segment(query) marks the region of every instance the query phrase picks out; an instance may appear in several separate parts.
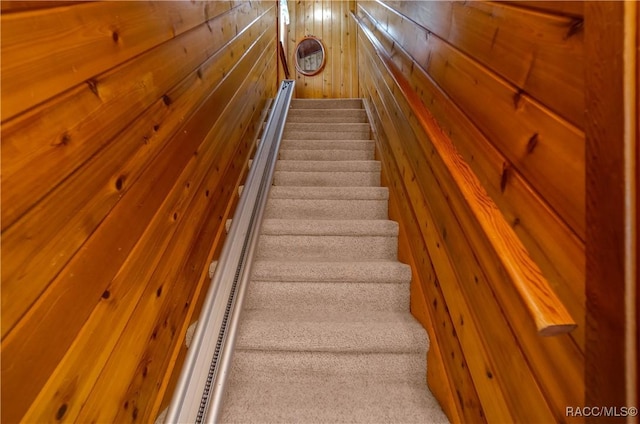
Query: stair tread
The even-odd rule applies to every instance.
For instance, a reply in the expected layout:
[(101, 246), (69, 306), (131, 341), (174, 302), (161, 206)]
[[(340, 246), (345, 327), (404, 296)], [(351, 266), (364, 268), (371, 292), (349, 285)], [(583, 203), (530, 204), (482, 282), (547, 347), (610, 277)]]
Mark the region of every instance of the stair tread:
[(287, 219), (264, 219), (262, 225), (261, 234), (266, 235), (306, 235), (329, 236), (333, 235), (346, 236), (380, 236), (395, 237), (398, 233), (398, 223), (388, 220), (309, 220)]
[(375, 142), (372, 140), (350, 140), (346, 139), (338, 140), (310, 140), (288, 139), (282, 139), (281, 149), (302, 150), (373, 150), (375, 146)]
[(221, 422), (253, 423), (264, 422), (317, 423), (322, 422), (345, 423), (378, 423), (382, 422), (399, 423), (447, 423), (447, 419), (425, 383), (373, 382), (354, 381), (346, 382), (340, 380), (324, 379), (312, 385), (305, 383), (273, 381), (258, 385), (241, 382), (233, 382), (229, 384), (233, 395), (226, 398)]
[(335, 381), (349, 382), (356, 378), (362, 381), (411, 382), (423, 383), (426, 377), (426, 371), (424, 365), (424, 352), (399, 353), (382, 352), (372, 353), (350, 352), (294, 352), (272, 351), (242, 350), (235, 350), (233, 367), (230, 378), (236, 381), (251, 381), (308, 382), (313, 383), (321, 379), (330, 378)]
[(244, 310), (235, 349), (292, 351), (357, 352), (423, 352), (428, 349), (428, 339), (425, 331), (415, 318), (406, 312), (390, 311), (374, 311), (334, 312), (297, 310), (289, 311), (279, 311), (260, 309)]

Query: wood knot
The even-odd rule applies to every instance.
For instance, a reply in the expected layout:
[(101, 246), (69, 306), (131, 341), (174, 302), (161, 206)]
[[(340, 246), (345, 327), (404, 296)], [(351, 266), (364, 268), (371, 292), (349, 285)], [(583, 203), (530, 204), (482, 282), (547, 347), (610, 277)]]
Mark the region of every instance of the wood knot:
[(569, 26), (569, 28), (565, 36), (564, 37), (564, 41), (580, 32), (583, 28), (584, 24), (584, 20), (581, 18), (573, 18)]
[(520, 107), (523, 94), (524, 94), (524, 90), (520, 88), (519, 87), (517, 91), (513, 96), (514, 108), (517, 109)]
[(68, 408), (68, 404), (64, 403), (59, 408), (56, 413), (56, 420), (61, 421), (64, 416)]
[(109, 290), (105, 290), (102, 295), (102, 298), (105, 299), (109, 299), (110, 297), (110, 292)]
[(120, 38), (118, 31), (113, 31), (112, 34), (112, 39), (116, 44), (119, 40), (119, 36)]
[(509, 164), (505, 163), (503, 163), (503, 165), (500, 183), (500, 189), (503, 194), (505, 190), (508, 182), (510, 172), (510, 168)]
[(71, 137), (69, 133), (68, 132), (64, 132), (60, 137), (59, 142), (54, 146), (67, 146), (71, 141)]
[(533, 152), (536, 147), (538, 143), (539, 133), (534, 133), (527, 143), (526, 150), (527, 154), (529, 154), (533, 153)]
[(156, 294), (156, 296), (159, 297), (161, 296), (163, 287), (161, 286), (157, 289)]
[(172, 104), (172, 99), (166, 94), (162, 96), (162, 101), (163, 99), (164, 104), (168, 106)]
[(125, 178), (124, 176), (120, 176), (116, 179), (115, 186), (116, 190), (118, 191), (122, 190), (124, 184)]
[(87, 79), (87, 84), (92, 93), (98, 97), (99, 97), (98, 86), (98, 82), (94, 79), (89, 79), (88, 81)]
[(157, 124), (153, 126), (153, 130), (154, 132), (158, 132), (160, 127), (160, 126), (161, 125)]

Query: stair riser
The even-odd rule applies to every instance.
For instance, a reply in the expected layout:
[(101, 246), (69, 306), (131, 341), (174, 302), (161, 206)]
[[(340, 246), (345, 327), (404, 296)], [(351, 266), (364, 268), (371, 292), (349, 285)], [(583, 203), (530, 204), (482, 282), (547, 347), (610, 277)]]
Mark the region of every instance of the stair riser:
[(399, 284), (338, 282), (332, 283), (310, 282), (276, 282), (252, 281), (251, 286), (244, 304), (244, 309), (270, 309), (276, 311), (324, 311), (328, 313), (339, 312), (353, 312), (365, 310), (374, 311), (409, 311), (409, 283)]
[(380, 172), (302, 172), (276, 171), (274, 174), (274, 185), (285, 186), (328, 186), (333, 187), (376, 186), (380, 186)]
[(315, 161), (322, 160), (331, 161), (354, 160), (373, 160), (375, 155), (373, 149), (369, 150), (297, 150), (281, 149), (279, 153), (279, 159), (286, 160), (306, 160)]
[(246, 381), (269, 382), (275, 381), (284, 383), (297, 381), (312, 384), (316, 384), (329, 378), (334, 381), (352, 382), (354, 380), (377, 382), (382, 381), (389, 382), (411, 382), (420, 383), (425, 381), (425, 355), (421, 353), (405, 354), (347, 354), (315, 352), (266, 352), (243, 350), (235, 350), (231, 376), (231, 381), (236, 382)]
[(367, 140), (371, 139), (371, 135), (370, 130), (358, 131), (310, 131), (284, 130), (283, 139), (296, 140)]
[(387, 219), (387, 201), (383, 200), (323, 200), (291, 199), (270, 199), (267, 203), (265, 214), (265, 218), (284, 219)]
[(257, 259), (292, 260), (308, 260), (315, 259), (338, 260), (363, 260), (384, 259), (391, 260), (397, 258), (397, 237), (371, 236), (320, 236), (270, 235), (261, 234), (258, 246)]
[[(287, 118), (287, 123), (325, 123), (329, 124), (338, 123), (366, 123), (367, 121), (366, 113), (362, 111), (358, 114), (350, 114), (344, 115), (339, 113), (335, 113), (328, 116), (324, 115), (318, 115), (316, 111), (310, 110), (311, 114), (294, 114), (294, 112), (299, 112), (303, 110), (291, 110)], [(350, 113), (353, 110), (349, 110)]]
[(251, 281), (272, 282), (297, 282), (340, 283), (345, 281), (372, 284), (394, 284), (405, 285), (410, 283), (412, 276), (410, 266), (398, 263), (385, 263), (380, 261), (351, 264), (343, 262), (310, 262), (303, 264), (288, 262), (255, 261)]

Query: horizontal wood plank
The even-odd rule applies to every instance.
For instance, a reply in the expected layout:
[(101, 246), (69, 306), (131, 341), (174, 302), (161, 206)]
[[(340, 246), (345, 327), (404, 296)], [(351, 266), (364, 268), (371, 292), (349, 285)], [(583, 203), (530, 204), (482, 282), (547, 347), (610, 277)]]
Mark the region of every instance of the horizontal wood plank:
[[(371, 75), (360, 75), (361, 84), (369, 87), (370, 103), (375, 106), (389, 141), (389, 145), (379, 145), (383, 157), (394, 158), (398, 164), (409, 201), (413, 203), (417, 216), (421, 223), (420, 228), (429, 250), (437, 276), (438, 285), (443, 291), (447, 315), (456, 317), (463, 316), (464, 327), (456, 326), (457, 322), (449, 318), (444, 320), (453, 322), (456, 336), (462, 347), (462, 352), (473, 352), (473, 354), (463, 354), (488, 421), (501, 420), (515, 420), (506, 392), (502, 388), (502, 378), (509, 378), (498, 371), (505, 365), (495, 360), (485, 346), (483, 339), (483, 333), (477, 325), (469, 306), (459, 290), (460, 284), (454, 267), (441, 242), (441, 235), (437, 232), (432, 215), (417, 180), (406, 154), (397, 146), (401, 136), (394, 127), (393, 121), (385, 107), (389, 102), (389, 93), (385, 97), (384, 87), (377, 85), (374, 81), (384, 84), (383, 80), (376, 75), (377, 69), (368, 64)], [(502, 376), (497, 378), (487, 378), (487, 369), (491, 376)], [(449, 337), (441, 333), (443, 342)], [(447, 284), (438, 284), (446, 280)], [(371, 56), (367, 60), (373, 62)], [(359, 45), (363, 47), (364, 40)]]
[[(435, 214), (438, 230), (445, 246), (452, 250), (450, 254), (455, 257), (458, 264), (456, 272), (463, 272), (463, 281), (473, 281), (477, 283), (463, 285), (468, 300), (473, 306), (472, 311), (483, 314), (483, 322), (491, 316), (489, 306), (496, 295), (491, 292), (483, 295), (481, 290), (486, 290), (487, 281), (496, 281), (504, 277), (491, 272), (491, 268), (486, 268), (486, 264), (496, 259), (487, 258), (485, 253), (491, 249), (483, 249), (478, 246), (472, 251), (461, 241), (466, 239), (473, 245), (473, 225), (466, 225), (463, 233), (459, 232), (456, 221), (451, 222), (452, 212), (441, 204), (449, 204), (461, 224), (469, 221), (469, 216), (461, 215), (461, 206), (455, 204), (459, 198), (455, 193), (457, 189), (444, 179), (442, 169), (435, 174), (426, 176), (423, 164), (433, 164), (435, 158), (433, 150), (428, 159), (421, 157), (420, 149), (414, 148), (407, 153), (414, 165), (411, 171), (405, 166), (403, 173), (412, 172), (405, 179), (405, 184), (413, 184), (413, 180), (422, 181), (435, 181), (442, 185), (442, 191), (449, 196), (439, 201), (436, 192), (425, 193), (425, 197), (430, 199), (429, 206), (441, 210)], [(580, 402), (583, 395), (580, 389), (575, 388), (575, 381), (581, 382), (581, 366), (582, 356), (579, 350), (575, 349), (571, 340), (540, 339), (531, 328), (525, 329), (530, 322), (522, 312), (505, 301), (505, 297), (497, 293), (502, 298), (500, 310), (506, 305), (511, 320), (519, 315), (525, 319), (519, 322), (511, 321), (517, 330), (518, 337), (524, 340), (526, 353), (543, 390), (552, 394), (546, 397), (552, 399), (555, 419), (563, 419), (564, 415), (563, 405), (567, 402)], [(389, 120), (398, 125), (403, 122), (403, 115), (409, 117), (410, 113), (405, 107), (402, 112)], [(558, 375), (565, 375), (571, 383), (561, 389), (556, 388)], [(415, 139), (408, 134), (418, 129), (414, 128), (401, 131), (403, 144)], [(384, 102), (385, 106), (403, 97), (401, 93), (391, 90), (392, 94)], [(467, 259), (476, 257), (473, 251), (481, 253), (477, 260), (484, 264), (482, 268)], [(497, 316), (491, 319), (491, 328), (496, 328), (501, 319)], [(527, 406), (521, 404), (515, 408), (520, 414)], [(430, 140), (424, 133), (417, 138), (421, 140)], [(431, 191), (433, 182), (422, 188)], [(386, 79), (382, 74), (373, 80)], [(439, 251), (437, 247), (430, 249), (430, 253)], [(440, 263), (434, 258), (434, 267)], [(513, 381), (514, 387), (518, 387), (519, 383)], [(558, 401), (556, 395), (564, 399)], [(482, 398), (480, 387), (478, 394)], [(387, 85), (392, 82), (387, 78)], [(511, 293), (511, 300), (516, 294)]]
[[(583, 31), (581, 19), (543, 14), (495, 2), (491, 3), (478, 1), (464, 2), (417, 2), (388, 1), (382, 2), (358, 2), (361, 6), (370, 9), (393, 9), (422, 27), (504, 78), (518, 89), (524, 91), (580, 128), (584, 127)], [(401, 32), (395, 31), (390, 34), (405, 45)]]
[(568, 0), (564, 1), (560, 0), (554, 0), (550, 1), (544, 0), (513, 0), (515, 1), (500, 0), (500, 3), (506, 3), (516, 7), (522, 7), (554, 14), (578, 17), (584, 17), (584, 1), (580, 0)]
[(510, 162), (487, 140), (485, 136), (474, 124), (451, 100), (419, 66), (412, 66), (410, 59), (402, 49), (397, 48), (375, 28), (370, 28), (391, 55), (394, 61), (401, 69), (406, 78), (410, 78), (423, 104), (427, 105), (443, 130), (454, 143), (458, 151), (472, 168), (492, 198), (496, 203), (550, 283), (577, 322), (579, 327), (571, 334), (580, 346), (584, 346), (584, 245), (558, 216), (554, 213), (517, 170), (504, 166)]
[[(138, 177), (140, 173), (178, 127), (185, 116), (189, 116), (210, 90), (214, 89), (242, 53), (243, 46), (250, 44), (251, 40), (269, 27), (266, 19), (259, 19), (210, 57), (188, 76), (189, 83), (193, 88), (180, 100), (182, 88), (168, 91), (166, 96), (156, 101), (154, 107), (157, 112), (146, 112), (86, 164), (33, 208), (3, 234), (6, 249), (3, 253), (2, 288), (5, 295), (2, 299), (3, 312), (2, 331), (4, 336), (48, 285), (51, 280), (66, 264)], [(83, 220), (84, 226), (76, 226), (76, 220)], [(51, 168), (43, 167), (45, 172)]]
[(39, 10), (34, 12), (4, 14), (0, 17), (3, 43), (3, 58), (1, 70), (2, 94), (2, 122), (18, 114), (137, 55), (195, 27), (229, 9), (231, 2), (89, 2), (69, 7)]
[(55, 7), (79, 5), (86, 2), (78, 0), (4, 0), (0, 2), (0, 11), (3, 13), (7, 13), (30, 10), (49, 8)]
[[(191, 72), (195, 71), (251, 22), (264, 12), (262, 3), (253, 4), (246, 3), (136, 58), (105, 74), (100, 75), (70, 90), (25, 114), (2, 125), (2, 146), (3, 156), (2, 167), (3, 181), (1, 223), (3, 232), (46, 194), (108, 143), (130, 122), (153, 103), (161, 98), (168, 102), (167, 91)], [(220, 28), (214, 35), (210, 28)]]
[[(412, 268), (411, 303), (412, 314), (428, 329), (430, 338), (430, 347), (427, 357), (427, 384), (452, 423), (471, 422), (477, 423), (485, 422), (485, 416), (459, 342), (456, 338), (449, 337), (454, 328), (435, 272), (413, 208), (409, 201), (395, 163), (391, 157), (382, 158), (383, 183), (390, 188), (389, 199), (389, 217), (399, 223), (399, 260), (410, 264)], [(389, 144), (383, 132), (379, 132), (376, 137), (379, 143)], [(380, 120), (376, 117), (371, 120), (375, 126), (382, 129)]]
[[(158, 208), (164, 201), (170, 188), (188, 160), (195, 154), (199, 154), (198, 145), (211, 127), (202, 124), (219, 115), (237, 90), (238, 83), (244, 79), (258, 57), (256, 50), (267, 50), (269, 42), (260, 49), (253, 49), (229, 72), (216, 90), (211, 91), (199, 111), (200, 118), (189, 120), (155, 162), (116, 206), (83, 246), (83, 255), (75, 255), (25, 317), (3, 341), (3, 384), (15, 390), (3, 390), (3, 405), (12, 405), (3, 409), (3, 417), (18, 419), (61, 359), (95, 307), (101, 300), (113, 279)], [(43, 345), (49, 354), (42, 358)], [(38, 367), (30, 367), (30, 363), (38, 363)], [(175, 206), (177, 214), (183, 207)], [(26, 331), (29, 335), (28, 339), (22, 338)], [(83, 284), (88, 280), (92, 280), (92, 285)], [(73, 310), (75, 314), (64, 314), (69, 310)]]
[[(391, 46), (390, 54), (408, 79), (414, 80), (413, 74), (421, 71), (418, 67), (422, 68), (430, 77), (462, 110), (503, 154), (514, 168), (518, 170), (572, 228), (580, 238), (584, 239), (584, 133), (568, 123), (527, 95), (504, 83), (500, 78), (438, 38), (430, 36), (426, 30), (394, 13), (372, 16), (363, 8), (362, 13), (379, 29), (382, 25), (379, 20), (384, 21), (390, 32), (402, 33), (404, 39), (415, 40), (426, 39), (426, 42), (411, 42), (403, 43), (384, 32), (389, 39), (386, 44)], [(503, 119), (494, 119), (499, 115)]]

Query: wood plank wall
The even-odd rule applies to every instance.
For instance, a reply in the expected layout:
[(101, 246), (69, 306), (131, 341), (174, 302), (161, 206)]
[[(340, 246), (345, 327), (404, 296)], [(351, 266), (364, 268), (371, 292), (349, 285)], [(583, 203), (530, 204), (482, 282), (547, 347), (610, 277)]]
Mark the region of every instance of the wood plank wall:
[[(391, 217), (401, 222), (405, 258), (415, 266), (411, 308), (431, 334), (432, 346), (429, 354), (428, 381), (452, 421), (470, 422), (566, 422), (565, 406), (584, 404), (585, 290), (585, 166), (582, 2), (433, 2), (357, 1), (359, 92), (367, 101), (386, 180), (392, 191)], [(375, 46), (388, 55), (414, 97), (418, 99), (439, 129), (437, 136), (450, 140), (542, 272), (579, 327), (573, 333), (541, 338), (517, 300), (511, 283), (484, 248), (494, 235), (478, 232), (466, 209), (465, 202), (418, 118)]]
[(2, 2), (2, 128), (2, 422), (153, 422), (168, 386), (187, 328), (198, 313), (209, 264), (219, 250), (235, 194), (246, 165), (266, 99), (274, 96), (276, 85), (276, 5), (275, 1), (141, 2), (18, 2)]
[[(287, 2), (290, 15), (290, 23), (287, 28), (287, 60), (292, 79), (296, 79), (295, 97), (300, 98), (351, 98), (358, 97), (358, 80), (356, 52), (356, 26), (350, 15), (350, 11), (355, 9), (355, 0), (346, 1), (324, 0), (298, 0)], [(307, 35), (313, 35), (317, 37), (323, 42), (327, 58), (324, 70), (315, 76), (305, 76), (297, 72), (295, 66), (295, 50), (299, 41)]]

